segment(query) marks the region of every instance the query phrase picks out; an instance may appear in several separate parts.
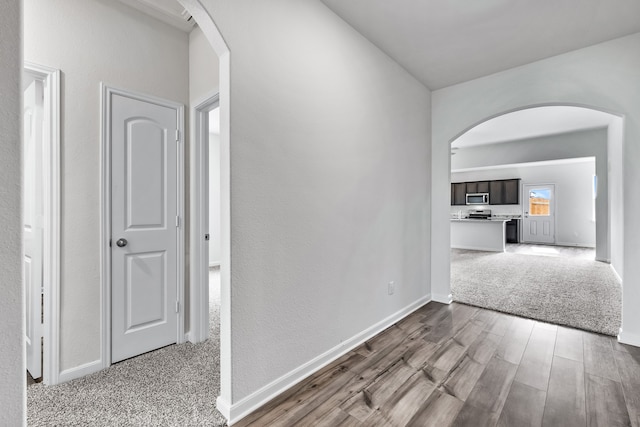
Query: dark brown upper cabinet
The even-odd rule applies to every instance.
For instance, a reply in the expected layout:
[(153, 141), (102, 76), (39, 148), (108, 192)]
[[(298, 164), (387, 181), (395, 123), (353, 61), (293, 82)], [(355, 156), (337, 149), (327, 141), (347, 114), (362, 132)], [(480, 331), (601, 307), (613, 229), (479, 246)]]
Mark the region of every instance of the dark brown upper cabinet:
[(489, 193), (489, 201), (491, 205), (519, 204), (519, 195), (520, 179), (511, 179), (507, 180), (480, 181), (461, 183), (451, 183), (451, 205), (466, 205), (466, 193)]
[(490, 205), (500, 205), (504, 204), (504, 188), (503, 181), (489, 181), (489, 199)]
[(503, 196), (503, 204), (519, 204), (519, 195), (520, 179), (512, 179), (504, 181)]
[(452, 183), (452, 205), (466, 205), (466, 194), (467, 192), (466, 183)]

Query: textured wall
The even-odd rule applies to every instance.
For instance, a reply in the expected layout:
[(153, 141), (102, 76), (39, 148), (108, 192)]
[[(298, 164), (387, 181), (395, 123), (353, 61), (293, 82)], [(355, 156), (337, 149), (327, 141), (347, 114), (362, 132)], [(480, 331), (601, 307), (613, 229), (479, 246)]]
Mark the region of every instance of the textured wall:
[(69, 369), (100, 359), (100, 250), (99, 246), (100, 226), (100, 82), (169, 99), (188, 105), (189, 100), (188, 73), (188, 35), (170, 26), (145, 15), (118, 2), (91, 0), (68, 0), (56, 2), (41, 0), (24, 0), (25, 60), (62, 70), (62, 173), (61, 276), (61, 370)]
[(218, 59), (211, 45), (204, 35), (200, 28), (196, 27), (189, 34), (189, 86), (190, 100), (192, 104), (203, 101), (204, 97), (216, 92), (219, 86), (219, 66)]
[(20, 25), (21, 21), (20, 0), (7, 0), (2, 3), (0, 18), (0, 116), (0, 224), (2, 224), (2, 238), (0, 244), (0, 426), (18, 426), (23, 424), (25, 407), (24, 402), (26, 370), (24, 362), (23, 310), (20, 261), (21, 243), (21, 211), (20, 207), (21, 157), (21, 117), (20, 108), (21, 102), (20, 79), (22, 64), (20, 48)]
[[(232, 404), (239, 402), (262, 387), (286, 375), (428, 294), (428, 201), (430, 126), (430, 92), (378, 49), (316, 0), (258, 2), (246, 0), (203, 0), (231, 50), (231, 322)], [(396, 281), (396, 294), (387, 295), (387, 282)]]

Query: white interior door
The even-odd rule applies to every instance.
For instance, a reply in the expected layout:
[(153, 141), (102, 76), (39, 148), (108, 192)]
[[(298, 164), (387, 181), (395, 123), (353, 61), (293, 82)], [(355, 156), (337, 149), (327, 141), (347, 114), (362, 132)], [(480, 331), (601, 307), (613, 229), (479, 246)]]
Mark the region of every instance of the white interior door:
[(42, 374), (42, 309), (43, 263), (43, 144), (43, 85), (41, 81), (35, 80), (24, 90), (24, 104), (23, 117), (24, 121), (23, 154), (24, 161), (23, 176), (23, 255), (22, 259), (25, 302), (27, 369), (34, 379), (40, 378)]
[(178, 215), (178, 110), (173, 107), (114, 93), (112, 97), (110, 130), (111, 140), (111, 214), (112, 232), (111, 361), (116, 362), (177, 342), (178, 334)]
[(523, 199), (524, 203), (523, 228), (523, 241), (530, 243), (544, 243), (551, 244), (555, 243), (555, 185), (535, 185), (525, 184), (523, 187), (525, 196)]

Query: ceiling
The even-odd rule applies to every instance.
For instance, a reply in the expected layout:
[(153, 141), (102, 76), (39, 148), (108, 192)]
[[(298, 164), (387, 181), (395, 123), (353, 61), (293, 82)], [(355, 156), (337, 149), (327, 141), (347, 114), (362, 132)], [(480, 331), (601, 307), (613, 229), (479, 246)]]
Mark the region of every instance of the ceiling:
[(452, 142), (452, 148), (465, 148), (482, 145), (524, 139), (590, 129), (607, 127), (616, 116), (587, 108), (568, 106), (546, 106), (521, 110), (499, 116), (486, 121), (472, 128)]
[(190, 32), (195, 27), (195, 23), (191, 16), (182, 6), (177, 0), (119, 0), (122, 2), (179, 29), (186, 32)]
[(320, 0), (332, 10), (429, 88), (434, 90), (473, 79), (640, 31), (640, 1), (636, 0), (474, 0)]

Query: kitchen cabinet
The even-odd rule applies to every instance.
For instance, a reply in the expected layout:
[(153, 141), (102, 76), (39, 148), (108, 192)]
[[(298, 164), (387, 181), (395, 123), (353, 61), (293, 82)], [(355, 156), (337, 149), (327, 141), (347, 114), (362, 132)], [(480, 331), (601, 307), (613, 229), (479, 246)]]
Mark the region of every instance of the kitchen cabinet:
[(519, 204), (519, 195), (520, 179), (512, 179), (504, 181), (503, 196), (503, 204)]
[(500, 205), (504, 204), (503, 200), (504, 196), (504, 188), (503, 181), (489, 181), (489, 199), (490, 205)]
[(451, 183), (451, 205), (466, 205), (466, 193), (489, 193), (489, 199), (490, 205), (507, 205), (520, 203), (519, 196), (520, 179), (510, 179), (508, 180), (480, 181), (461, 183)]
[(480, 181), (482, 182), (477, 182), (477, 193), (488, 193), (489, 191), (489, 182), (487, 181)]
[(451, 198), (452, 205), (466, 205), (466, 195), (467, 191), (466, 187), (467, 183), (453, 183), (452, 186), (452, 200)]
[(498, 180), (489, 182), (489, 200), (491, 205), (502, 205), (519, 204), (519, 193), (520, 179), (511, 179), (509, 180)]
[(469, 193), (478, 193), (477, 186), (478, 183), (476, 182), (470, 182), (466, 183), (466, 192)]

